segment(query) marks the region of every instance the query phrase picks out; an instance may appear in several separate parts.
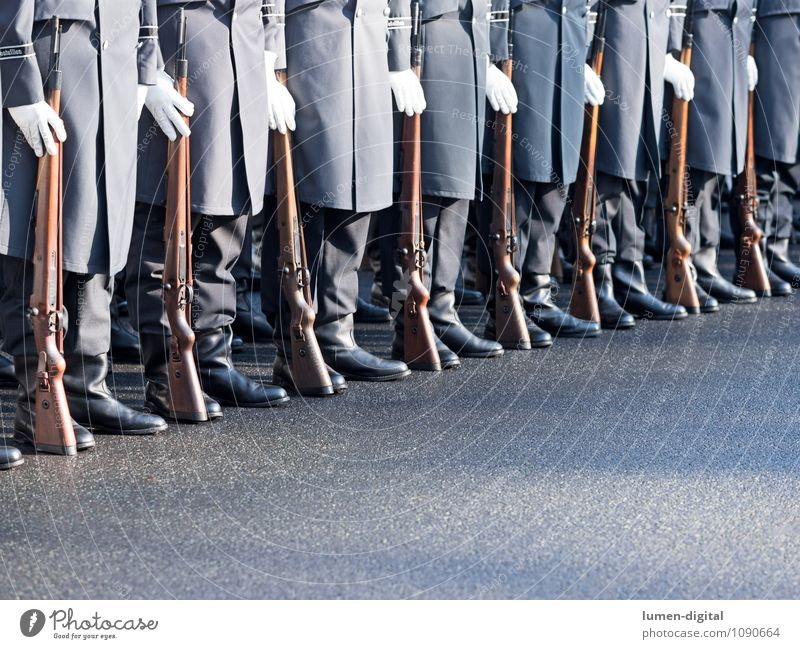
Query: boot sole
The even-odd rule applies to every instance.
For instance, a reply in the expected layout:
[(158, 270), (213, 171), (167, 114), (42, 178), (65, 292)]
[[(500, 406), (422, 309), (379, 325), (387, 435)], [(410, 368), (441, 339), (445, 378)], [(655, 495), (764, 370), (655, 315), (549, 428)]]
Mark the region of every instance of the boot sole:
[(20, 458), (19, 460), (13, 462), (0, 464), (0, 470), (9, 470), (24, 464), (24, 458)]
[(304, 397), (321, 398), (337, 395), (346, 390), (345, 388), (338, 392), (331, 386), (312, 389), (301, 390), (291, 381), (286, 380), (273, 374), (273, 384), (283, 388), (288, 392)]
[[(73, 455), (76, 453), (63, 453), (63, 447), (52, 447), (49, 445), (42, 445), (36, 446), (32, 440), (22, 433), (14, 430), (13, 439), (17, 444), (32, 447), (37, 451), (62, 455)], [(88, 450), (94, 448), (97, 443), (93, 441), (88, 443), (82, 443), (76, 444), (75, 448), (77, 452)], [(47, 450), (51, 448), (56, 450)]]
[(82, 422), (78, 422), (93, 433), (98, 434), (102, 434), (126, 436), (151, 436), (166, 431), (169, 426), (163, 426), (137, 430), (124, 430), (99, 426), (90, 426)]
[(207, 395), (211, 397), (221, 405), (225, 407), (244, 408), (263, 408), (279, 406), (289, 402), (290, 398), (288, 396), (281, 399), (266, 401), (267, 402), (249, 403), (245, 403), (223, 399), (211, 394)]
[(623, 324), (619, 324), (615, 322), (613, 323), (605, 323), (601, 322), (601, 328), (605, 330), (624, 330), (631, 329), (635, 327), (635, 323)]
[(390, 375), (372, 376), (364, 376), (347, 373), (335, 370), (344, 376), (348, 380), (363, 382), (388, 382), (403, 379), (411, 375), (411, 370), (409, 369), (402, 372)]

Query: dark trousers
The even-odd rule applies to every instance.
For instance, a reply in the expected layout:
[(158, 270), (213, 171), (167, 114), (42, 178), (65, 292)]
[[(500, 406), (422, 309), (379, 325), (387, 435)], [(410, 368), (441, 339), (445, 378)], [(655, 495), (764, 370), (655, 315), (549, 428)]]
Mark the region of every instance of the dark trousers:
[[(340, 320), (355, 313), (357, 307), (358, 289), (358, 272), (368, 240), (371, 214), (367, 213), (353, 213), (348, 211), (301, 204), (300, 215), (311, 277), (312, 293), (316, 308), (316, 327)], [(261, 295), (263, 312), (270, 317), (278, 313), (281, 298), (281, 278), (277, 271), (280, 245), (275, 214), (276, 202), (272, 197), (265, 204), (265, 230), (261, 252), (262, 266)]]
[[(65, 356), (96, 356), (107, 353), (110, 347), (110, 303), (114, 280), (106, 275), (63, 272), (63, 295), (66, 314), (65, 323), (64, 350)], [(32, 291), (33, 267), (30, 261), (7, 256), (0, 256), (5, 284), (5, 289), (0, 297), (0, 318), (3, 323), (3, 350), (14, 356), (36, 356), (36, 351), (30, 319), (27, 314)]]
[(556, 237), (567, 202), (567, 189), (561, 184), (523, 181), (516, 181), (514, 185), (515, 199), (515, 214), (518, 228), (519, 250), (517, 258), (522, 280), (522, 291), (527, 286), (533, 285), (533, 277), (537, 275), (549, 275), (556, 245)]
[(717, 274), (717, 257), (720, 243), (721, 225), (721, 193), (723, 177), (715, 173), (696, 169), (690, 169), (688, 179), (688, 203), (686, 231), (687, 237), (692, 247), (692, 260), (698, 271), (708, 274)]
[(800, 188), (800, 164), (792, 164), (769, 160), (758, 156), (756, 160), (757, 182), (757, 191), (759, 199), (758, 217), (759, 225), (768, 240), (783, 239), (788, 239), (792, 238), (794, 204), (794, 198)]
[[(469, 212), (470, 200), (464, 199), (425, 196), (423, 200), (423, 227), (426, 255), (424, 278), (433, 300), (438, 295), (454, 292), (459, 275)], [(405, 288), (397, 282), (401, 279), (401, 270), (397, 253), (399, 234), (402, 222), (401, 205), (397, 204), (376, 214), (379, 225), (379, 238), (381, 246), (381, 258), (383, 293), (394, 305), (398, 296)]]
[(645, 236), (643, 224), (645, 203), (647, 191), (647, 181), (635, 181), (599, 172), (596, 175), (597, 202), (596, 217), (596, 230), (592, 240), (593, 251), (599, 265), (612, 264), (617, 260), (633, 263), (642, 261), (644, 252)]
[[(200, 333), (231, 325), (236, 312), (236, 286), (232, 270), (241, 252), (245, 237), (248, 215), (220, 216), (193, 214), (192, 253), (194, 299), (192, 309), (193, 328)], [(126, 292), (132, 324), (139, 333), (166, 335), (169, 331), (168, 321), (164, 308), (162, 282), (165, 253), (163, 234), (165, 211), (163, 207), (137, 203), (136, 207), (132, 240), (126, 270)]]

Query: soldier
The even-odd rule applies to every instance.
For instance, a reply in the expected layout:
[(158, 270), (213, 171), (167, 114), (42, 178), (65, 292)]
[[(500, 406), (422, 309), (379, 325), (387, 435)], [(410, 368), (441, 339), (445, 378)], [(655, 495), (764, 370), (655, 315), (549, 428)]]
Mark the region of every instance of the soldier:
[[(514, 140), (514, 177), (516, 218), (519, 236), (520, 291), (527, 314), (536, 325), (553, 335), (565, 337), (595, 337), (601, 332), (598, 324), (577, 319), (558, 308), (553, 300), (550, 271), (556, 245), (556, 236), (566, 207), (569, 187), (575, 180), (578, 168), (585, 102), (594, 105), (602, 104), (605, 92), (602, 82), (586, 62), (587, 7), (584, 0), (548, 0), (544, 2), (512, 0), (509, 7), (516, 12), (513, 38), (515, 63), (513, 78), (520, 102), (520, 110), (513, 118)], [(493, 53), (499, 60), (506, 56), (506, 21), (493, 22)], [(621, 321), (603, 322), (604, 326), (623, 327), (634, 325), (632, 317)], [(509, 1), (501, 2), (501, 14), (508, 11)]]
[(772, 273), (800, 289), (800, 267), (789, 259), (788, 248), (793, 226), (793, 199), (798, 187), (798, 138), (800, 134), (800, 69), (796, 63), (800, 60), (800, 0), (759, 0), (755, 35), (755, 60), (759, 74), (755, 105), (755, 142), (756, 164), (758, 174), (759, 220), (765, 235), (766, 251), (765, 260)]
[[(221, 406), (266, 407), (286, 402), (288, 397), (282, 388), (260, 384), (236, 370), (231, 360), (232, 324), (236, 308), (236, 284), (232, 271), (243, 247), (249, 215), (262, 209), (267, 161), (268, 131), (276, 81), (270, 69), (272, 58), (267, 50), (260, 0), (215, 0), (201, 4), (158, 0), (158, 20), (161, 50), (167, 68), (159, 74), (157, 87), (164, 95), (147, 104), (153, 117), (168, 136), (164, 138), (152, 120), (142, 120), (139, 129), (139, 157), (134, 241), (127, 264), (126, 285), (132, 321), (139, 332), (147, 381), (145, 403), (152, 410), (173, 419), (166, 374), (169, 324), (163, 307), (161, 275), (164, 261), (163, 228), (164, 224), (166, 140), (189, 133), (177, 110), (191, 114), (193, 104), (197, 109), (191, 121), (191, 194), (194, 286), (193, 327), (196, 332), (196, 352), (209, 418), (222, 417)], [(188, 103), (172, 97), (172, 81), (166, 71), (172, 68), (176, 51), (180, 8), (186, 9), (186, 50), (189, 63)], [(269, 97), (267, 91), (270, 74), (273, 80)]]
[[(32, 441), (34, 425), (32, 412), (38, 361), (27, 309), (32, 289), (32, 245), (37, 156), (55, 152), (54, 135), (63, 143), (65, 177), (63, 192), (63, 290), (67, 321), (64, 345), (67, 368), (64, 382), (79, 449), (91, 448), (95, 442), (91, 432), (133, 434), (153, 434), (167, 428), (162, 417), (136, 412), (115, 399), (106, 385), (110, 339), (109, 306), (114, 274), (124, 267), (131, 234), (136, 143), (134, 135), (137, 116), (137, 80), (140, 101), (156, 79), (156, 48), (150, 21), (140, 24), (140, 12), (152, 17), (152, 0), (68, 0), (57, 1), (23, 0), (0, 7), (0, 64), (3, 99), (3, 174), (14, 181), (5, 183), (0, 239), (5, 287), (0, 304), (5, 350), (13, 355), (19, 387), (14, 429), (17, 441)], [(43, 80), (49, 70), (53, 16), (62, 20), (61, 64), (63, 69), (62, 114), (60, 119), (44, 100)]]
[[(603, 78), (607, 97), (600, 110), (597, 152), (597, 231), (593, 238), (593, 247), (597, 260), (598, 298), (602, 322), (624, 322), (627, 313), (658, 320), (686, 318), (688, 314), (683, 307), (665, 303), (650, 294), (645, 279), (643, 261), (645, 236), (642, 225), (648, 178), (651, 173), (659, 173), (659, 142), (664, 79), (685, 93), (690, 85), (690, 72), (677, 61), (665, 62), (670, 14), (668, 0), (637, 0), (633, 2), (611, 0), (608, 7)], [(613, 280), (613, 292), (608, 285)]]
[[(487, 358), (503, 355), (503, 348), (499, 343), (478, 337), (463, 325), (456, 310), (456, 285), (460, 271), (470, 205), (481, 182), (481, 163), (486, 101), (489, 96), (495, 109), (509, 112), (516, 109), (516, 97), (512, 84), (489, 60), (489, 34), (486, 2), (467, 0), (449, 3), (428, 0), (422, 4), (422, 24), (425, 52), (422, 67), (422, 85), (428, 107), (421, 120), (421, 177), (423, 201), (423, 223), (427, 254), (424, 270), (430, 291), (429, 312), (443, 369), (457, 367), (460, 357)], [(384, 293), (390, 300), (397, 297), (400, 270), (396, 254), (396, 237), (392, 236), (384, 242), (384, 266), (395, 269), (384, 276)], [(396, 358), (403, 358), (403, 311), (398, 308), (392, 354)], [(381, 216), (394, 222), (394, 233), (398, 232), (401, 218), (398, 205)]]
[(691, 66), (698, 91), (689, 107), (687, 157), (690, 212), (688, 216), (687, 230), (692, 248), (692, 260), (697, 276), (696, 284), (720, 303), (750, 303), (756, 300), (756, 293), (750, 289), (737, 287), (720, 275), (717, 264), (720, 235), (720, 192), (725, 176), (735, 176), (743, 170), (747, 127), (748, 89), (756, 85), (756, 65), (748, 53), (751, 31), (751, 0), (697, 0), (694, 4), (693, 32), (694, 44)]
[[(390, 22), (409, 20), (409, 0), (357, 0), (331, 0), (321, 3), (311, 0), (278, 0), (273, 21), (278, 25), (285, 6), (285, 47), (288, 88), (297, 105), (294, 151), (295, 174), (317, 308), (316, 333), (324, 359), (333, 371), (334, 389), (342, 390), (340, 375), (352, 380), (381, 381), (400, 379), (411, 374), (404, 362), (382, 359), (362, 349), (354, 339), (354, 314), (357, 308), (358, 270), (366, 246), (371, 214), (392, 204), (392, 93), (420, 112), (424, 107), (418, 82), (409, 67), (409, 30), (387, 30)], [(277, 308), (277, 273), (266, 273), (262, 279), (262, 298), (265, 311), (274, 319)], [(288, 366), (282, 358), (281, 333), (276, 331), (279, 353), (275, 367), (288, 374)], [(264, 251), (262, 264), (275, 267), (274, 256)]]

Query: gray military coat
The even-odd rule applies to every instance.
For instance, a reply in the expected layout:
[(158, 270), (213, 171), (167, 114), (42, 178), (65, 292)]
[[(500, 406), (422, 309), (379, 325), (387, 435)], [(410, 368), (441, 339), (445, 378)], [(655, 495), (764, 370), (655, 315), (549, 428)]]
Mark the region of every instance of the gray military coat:
[(482, 152), (486, 104), (485, 91), (487, 58), (489, 51), (489, 33), (487, 5), (486, 0), (424, 0), (422, 6), (423, 32), (425, 51), (422, 72), (422, 84), (426, 99), (427, 107), (421, 118), (422, 190), (424, 195), (469, 199), (473, 199), (481, 181), (480, 167)]
[(751, 18), (752, 0), (695, 0), (693, 25), (694, 45), (691, 68), (695, 78), (695, 96), (689, 107), (687, 162), (690, 167), (725, 175), (737, 174), (743, 169), (747, 119), (747, 58), (752, 28)]
[(606, 28), (606, 45), (602, 78), (606, 91), (606, 98), (600, 109), (597, 154), (597, 169), (605, 173), (632, 180), (646, 180), (649, 171), (659, 173), (659, 145), (663, 97), (663, 70), (668, 41), (670, 24), (669, 0), (610, 0)]
[[(188, 97), (196, 107), (191, 121), (192, 211), (210, 215), (234, 215), (249, 211), (258, 212), (262, 209), (268, 153), (268, 121), (264, 51), (267, 44), (260, 0), (210, 0), (188, 3), (182, 0), (158, 0), (159, 40), (167, 72), (172, 74), (177, 43), (178, 11), (185, 7), (189, 69)], [(166, 140), (149, 114), (145, 114), (140, 124), (137, 200), (154, 204), (164, 204), (165, 198)]]
[[(514, 144), (514, 175), (525, 181), (569, 184), (575, 181), (579, 162), (584, 110), (584, 65), (586, 57), (586, 4), (584, 0), (494, 1), (495, 11), (504, 12), (510, 7), (516, 11), (513, 37), (515, 65), (512, 78), (519, 98), (518, 112), (513, 116)], [(492, 50), (495, 60), (507, 59), (507, 22), (501, 12), (500, 20), (492, 21)]]
[(761, 0), (758, 4), (758, 18), (755, 28), (755, 57), (759, 71), (759, 82), (756, 88), (755, 127), (755, 152), (768, 159), (791, 164), (797, 159), (800, 130), (800, 0)]
[[(157, 61), (152, 29), (140, 29), (142, 17), (154, 16), (149, 0), (25, 0), (0, 4), (0, 72), (3, 106), (22, 106), (44, 99), (43, 78), (49, 67), (51, 40), (50, 17), (60, 16), (63, 28), (61, 65), (63, 70), (62, 113), (68, 137), (64, 145), (64, 267), (68, 272), (114, 274), (125, 266), (132, 228), (136, 158), (137, 82), (152, 84), (155, 80)], [(3, 204), (0, 219), (0, 253), (20, 258), (30, 258), (34, 239), (32, 214), (38, 161), (6, 111), (2, 119)]]
[[(285, 41), (288, 87), (297, 105), (294, 151), (298, 194), (301, 201), (321, 207), (367, 212), (383, 209), (392, 204), (393, 154), (392, 98), (388, 72), (409, 69), (410, 0), (359, 0), (286, 0), (285, 5)], [(277, 0), (278, 7), (284, 6), (284, 0)]]

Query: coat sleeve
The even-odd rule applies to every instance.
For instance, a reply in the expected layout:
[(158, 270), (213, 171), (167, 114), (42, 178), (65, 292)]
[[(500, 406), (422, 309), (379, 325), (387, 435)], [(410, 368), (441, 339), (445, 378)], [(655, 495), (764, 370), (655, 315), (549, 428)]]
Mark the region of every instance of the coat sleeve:
[(44, 100), (43, 84), (32, 42), (35, 4), (35, 0), (19, 0), (15, 2), (3, 2), (0, 6), (0, 87), (2, 91), (2, 106), (13, 107), (32, 104)]
[[(682, 48), (684, 19), (686, 10), (687, 0), (673, 0), (670, 5), (669, 31), (667, 52), (672, 54), (677, 58), (677, 54), (679, 54)], [(693, 3), (688, 1), (689, 9)]]
[(164, 65), (160, 56), (156, 0), (143, 0), (140, 15), (140, 29), (138, 45), (138, 83), (142, 85), (155, 85), (158, 71)]
[(510, 11), (512, 11), (510, 0), (491, 0), (490, 4), (489, 27), (491, 58), (494, 62), (506, 60), (508, 57), (508, 37), (509, 19)]
[(389, 54), (389, 71), (402, 71), (410, 68), (411, 24), (411, 0), (390, 0), (389, 5), (388, 40)]
[(286, 68), (285, 33), (285, 0), (263, 0), (262, 5), (262, 17), (264, 22), (265, 34), (265, 40), (264, 49), (277, 54), (277, 58), (275, 66), (277, 70)]

